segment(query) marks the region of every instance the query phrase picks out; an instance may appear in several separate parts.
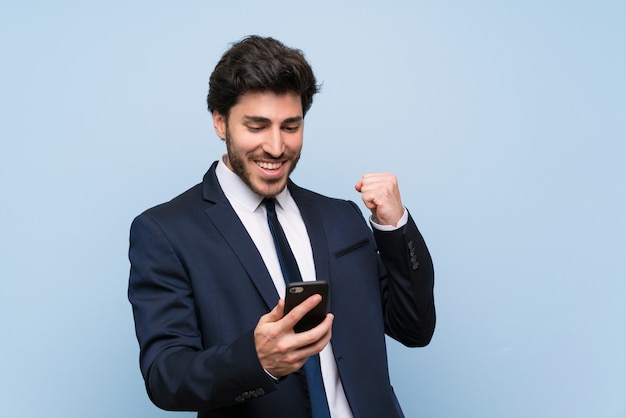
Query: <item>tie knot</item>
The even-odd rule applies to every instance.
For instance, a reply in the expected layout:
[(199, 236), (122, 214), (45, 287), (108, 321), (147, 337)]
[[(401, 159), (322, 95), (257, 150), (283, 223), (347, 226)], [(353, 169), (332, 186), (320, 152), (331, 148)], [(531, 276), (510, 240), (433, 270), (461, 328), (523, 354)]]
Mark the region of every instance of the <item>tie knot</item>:
[(266, 198), (263, 200), (263, 204), (265, 205), (267, 211), (271, 213), (275, 213), (275, 198)]

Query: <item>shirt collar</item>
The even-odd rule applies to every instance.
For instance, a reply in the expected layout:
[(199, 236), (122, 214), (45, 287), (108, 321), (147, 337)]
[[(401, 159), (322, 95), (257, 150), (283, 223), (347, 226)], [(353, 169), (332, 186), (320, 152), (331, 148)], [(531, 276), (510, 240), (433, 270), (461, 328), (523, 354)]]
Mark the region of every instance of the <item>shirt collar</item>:
[[(264, 197), (252, 191), (244, 181), (236, 174), (227, 167), (224, 161), (226, 156), (224, 155), (218, 162), (216, 169), (216, 175), (222, 189), (228, 198), (237, 201), (243, 207), (251, 212), (255, 211), (263, 201)], [(284, 209), (290, 196), (287, 186), (285, 189), (275, 196), (277, 203)]]

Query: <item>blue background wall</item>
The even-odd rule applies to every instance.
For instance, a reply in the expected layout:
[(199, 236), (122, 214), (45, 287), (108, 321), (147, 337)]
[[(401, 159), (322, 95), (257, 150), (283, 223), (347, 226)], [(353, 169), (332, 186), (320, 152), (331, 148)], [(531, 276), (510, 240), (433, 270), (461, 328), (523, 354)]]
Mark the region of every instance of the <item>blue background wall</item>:
[(123, 417), (192, 416), (159, 411), (148, 402), (138, 368), (138, 353), (126, 291), (128, 229), (133, 216), (198, 182), (210, 163), (224, 152), (204, 105), (209, 74), (229, 43), (251, 33), (273, 36), (305, 51), (324, 87), (307, 118), (304, 154), (293, 178), (300, 184), (329, 195), (359, 200), (353, 186), (363, 172), (390, 170), (399, 177), (404, 199), (428, 240), (436, 265), (438, 325), (433, 342), (425, 349), (408, 349), (389, 341), (392, 380), (408, 417), (492, 418), (511, 417), (626, 417), (626, 267), (626, 198), (624, 194), (626, 121), (625, 3), (621, 1), (344, 1), (291, 2), (127, 1), (90, 2), (3, 1), (0, 7), (0, 138), (0, 409), (5, 417)]

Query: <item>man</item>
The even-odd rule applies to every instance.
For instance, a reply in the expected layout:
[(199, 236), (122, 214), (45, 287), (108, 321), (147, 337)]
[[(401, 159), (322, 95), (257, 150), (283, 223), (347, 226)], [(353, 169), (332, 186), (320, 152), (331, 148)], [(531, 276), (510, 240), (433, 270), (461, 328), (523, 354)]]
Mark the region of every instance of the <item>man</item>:
[[(217, 135), (226, 142), (227, 154), (204, 174), (204, 181), (167, 203), (145, 211), (132, 223), (129, 255), (131, 263), (129, 290), (141, 352), (140, 365), (150, 399), (162, 409), (198, 411), (198, 417), (317, 417), (319, 407), (335, 418), (358, 417), (386, 418), (403, 416), (389, 381), (384, 333), (408, 346), (425, 346), (432, 338), (435, 322), (432, 262), (424, 242), (407, 210), (403, 207), (395, 176), (388, 174), (367, 174), (355, 185), (371, 214), (372, 233), (355, 203), (325, 197), (299, 187), (288, 179), (299, 158), (303, 140), (304, 118), (318, 89), (312, 70), (299, 50), (292, 49), (273, 39), (251, 36), (233, 45), (220, 60), (210, 78), (208, 102)], [(284, 315), (285, 273), (282, 255), (268, 220), (268, 212), (275, 212), (304, 281), (323, 280), (330, 282), (330, 312), (318, 326), (296, 334), (293, 329), (299, 319), (321, 301), (317, 294)], [(310, 382), (319, 366), (308, 368), (319, 359), (323, 381)]]

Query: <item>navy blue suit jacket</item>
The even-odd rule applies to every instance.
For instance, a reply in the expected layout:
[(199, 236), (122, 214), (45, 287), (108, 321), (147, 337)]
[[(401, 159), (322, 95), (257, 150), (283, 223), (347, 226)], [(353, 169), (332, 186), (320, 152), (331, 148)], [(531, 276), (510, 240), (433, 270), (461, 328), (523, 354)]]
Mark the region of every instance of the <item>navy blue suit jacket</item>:
[[(162, 409), (199, 411), (198, 417), (305, 417), (310, 415), (305, 375), (298, 371), (277, 382), (265, 373), (256, 355), (253, 331), (259, 319), (277, 304), (279, 297), (259, 252), (219, 186), (214, 163), (201, 183), (171, 201), (148, 210), (135, 219), (131, 227), (129, 256), (131, 263), (129, 291), (140, 349), (140, 365), (150, 399)], [(435, 323), (432, 262), (424, 241), (411, 217), (405, 227), (393, 232), (372, 232), (356, 205), (352, 202), (325, 197), (289, 183), (289, 189), (300, 211), (310, 238), (317, 277), (330, 282), (330, 311), (334, 313), (332, 345), (343, 387), (355, 417), (403, 417), (389, 380), (384, 333), (408, 346), (424, 346), (431, 340)]]

